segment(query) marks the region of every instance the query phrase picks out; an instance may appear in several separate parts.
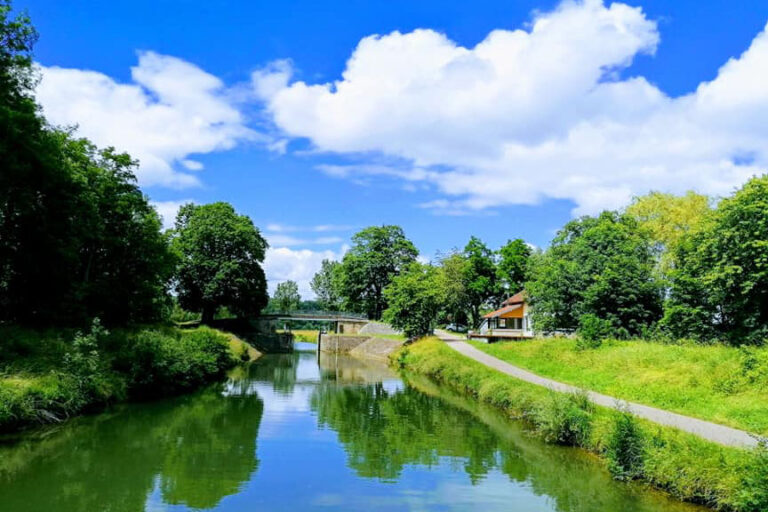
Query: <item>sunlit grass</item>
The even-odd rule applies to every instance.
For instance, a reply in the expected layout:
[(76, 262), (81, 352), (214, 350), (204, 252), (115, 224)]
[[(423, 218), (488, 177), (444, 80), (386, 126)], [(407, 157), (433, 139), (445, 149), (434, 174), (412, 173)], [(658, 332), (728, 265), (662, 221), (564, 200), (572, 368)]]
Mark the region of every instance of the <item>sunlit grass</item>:
[(720, 345), (703, 346), (690, 343), (674, 345), (640, 341), (607, 341), (598, 349), (578, 350), (574, 339), (545, 338), (541, 339), (490, 344), (472, 342), (475, 347), (501, 359), (546, 377), (620, 398), (630, 400), (765, 435), (768, 431), (768, 406), (765, 400), (768, 389), (768, 348), (739, 349)]
[[(765, 452), (728, 447), (704, 440), (694, 435), (637, 418), (643, 434), (646, 450), (640, 479), (683, 500), (703, 504), (719, 510), (753, 512), (765, 510), (762, 506), (767, 500)], [(554, 404), (552, 391), (498, 372), (460, 354), (433, 337), (402, 348), (391, 356), (392, 363), (406, 371), (426, 375), (447, 386), (465, 392), (479, 400), (500, 408), (512, 417), (528, 421), (533, 432), (543, 437), (536, 420)], [(596, 405), (591, 412), (591, 434), (582, 446), (607, 463), (606, 450), (618, 412)]]

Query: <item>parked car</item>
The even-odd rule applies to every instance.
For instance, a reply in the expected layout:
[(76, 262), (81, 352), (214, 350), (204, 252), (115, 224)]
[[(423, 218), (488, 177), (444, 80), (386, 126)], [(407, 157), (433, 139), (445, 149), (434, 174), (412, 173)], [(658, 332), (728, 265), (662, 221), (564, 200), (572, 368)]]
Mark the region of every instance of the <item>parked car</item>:
[(467, 332), (467, 327), (463, 325), (454, 323), (453, 323), (446, 325), (445, 329), (449, 331), (462, 333)]

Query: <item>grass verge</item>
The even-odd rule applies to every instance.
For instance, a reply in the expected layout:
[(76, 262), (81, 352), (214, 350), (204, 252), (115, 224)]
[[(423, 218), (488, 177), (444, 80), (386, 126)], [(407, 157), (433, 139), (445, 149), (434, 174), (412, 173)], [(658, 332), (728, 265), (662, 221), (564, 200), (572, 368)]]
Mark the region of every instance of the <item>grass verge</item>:
[(392, 362), (407, 371), (425, 375), (502, 409), (514, 418), (525, 420), (533, 431), (549, 442), (576, 445), (596, 454), (619, 479), (636, 479), (668, 492), (679, 499), (726, 511), (753, 512), (768, 510), (768, 455), (764, 448), (752, 451), (722, 446), (701, 439), (689, 434), (632, 417), (629, 421), (625, 414), (590, 404), (580, 396), (562, 395), (499, 373), (457, 353), (435, 338), (427, 338), (400, 350), (392, 355)]
[(472, 341), (473, 346), (495, 357), (543, 376), (583, 388), (760, 434), (768, 436), (768, 408), (765, 404), (765, 397), (768, 392), (768, 348), (745, 347), (741, 349), (719, 345), (704, 346), (690, 343), (670, 344), (640, 341), (605, 341), (599, 348), (579, 350), (575, 339), (547, 338), (543, 339), (487, 344)]
[(232, 335), (206, 327), (183, 329), (162, 325), (108, 332), (96, 322), (88, 333), (59, 330), (38, 331), (13, 327), (0, 328), (0, 426), (0, 433), (8, 433), (38, 425), (60, 422), (81, 413), (98, 409), (108, 404), (128, 399), (149, 399), (188, 391), (220, 377), (238, 361), (247, 360), (259, 356), (249, 345)]

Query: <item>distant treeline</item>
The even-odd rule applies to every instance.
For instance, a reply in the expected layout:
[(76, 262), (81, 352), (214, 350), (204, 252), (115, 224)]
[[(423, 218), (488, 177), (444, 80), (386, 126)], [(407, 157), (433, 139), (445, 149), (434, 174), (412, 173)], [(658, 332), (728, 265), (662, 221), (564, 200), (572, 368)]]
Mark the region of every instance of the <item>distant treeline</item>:
[(417, 261), (418, 252), (398, 226), (367, 227), (352, 238), (352, 248), (340, 262), (325, 261), (311, 283), (319, 301), (327, 308), (366, 312), (373, 318), (383, 317), (412, 336), (429, 334), (437, 323), (448, 322), (479, 324), (482, 312), (498, 306), (505, 297), (524, 289), (532, 310), (534, 328), (537, 332), (578, 331), (585, 342), (599, 344), (602, 338), (689, 338), (704, 342), (720, 340), (738, 345), (763, 343), (768, 337), (768, 175), (754, 177), (729, 197), (718, 200), (692, 192), (679, 196), (657, 192), (635, 198), (624, 211), (605, 211), (596, 216), (585, 216), (569, 222), (557, 233), (547, 250), (534, 250), (521, 239), (514, 239), (495, 251), (473, 236), (465, 247), (426, 263)]

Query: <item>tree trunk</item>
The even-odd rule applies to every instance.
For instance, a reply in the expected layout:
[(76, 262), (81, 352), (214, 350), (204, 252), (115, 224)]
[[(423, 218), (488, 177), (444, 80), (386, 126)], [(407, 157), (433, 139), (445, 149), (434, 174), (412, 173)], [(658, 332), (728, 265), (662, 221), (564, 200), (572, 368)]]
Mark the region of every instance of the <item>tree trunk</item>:
[(203, 308), (201, 322), (207, 325), (211, 324), (214, 320), (215, 308), (211, 306), (206, 306)]

